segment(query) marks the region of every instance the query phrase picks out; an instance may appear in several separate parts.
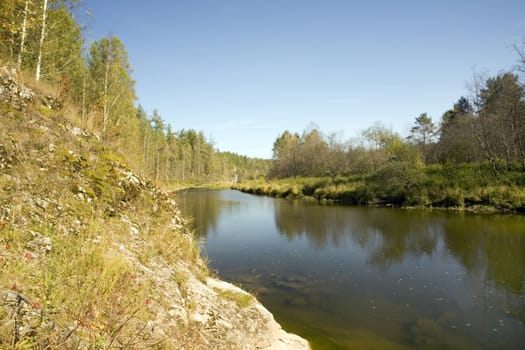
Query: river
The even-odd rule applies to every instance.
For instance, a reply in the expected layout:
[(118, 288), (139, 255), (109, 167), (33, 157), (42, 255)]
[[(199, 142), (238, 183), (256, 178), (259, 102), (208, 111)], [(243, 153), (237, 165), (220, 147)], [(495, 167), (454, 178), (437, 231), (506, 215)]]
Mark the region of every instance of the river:
[(223, 279), (236, 284), (253, 293), (273, 314), (286, 330), (299, 334), (309, 340), (315, 349), (525, 349), (525, 217), (509, 215), (478, 215), (445, 211), (411, 210), (384, 208), (325, 206), (307, 202), (254, 196), (231, 190), (219, 191), (196, 190), (180, 192), (175, 196), (184, 215), (193, 218), (192, 223), (204, 256), (209, 260), (209, 267)]

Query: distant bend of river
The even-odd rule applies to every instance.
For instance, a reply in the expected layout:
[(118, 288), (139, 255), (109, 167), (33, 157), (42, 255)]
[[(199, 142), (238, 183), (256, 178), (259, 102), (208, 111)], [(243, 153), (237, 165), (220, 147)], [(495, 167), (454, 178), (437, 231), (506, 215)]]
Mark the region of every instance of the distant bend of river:
[(185, 216), (190, 217), (204, 255), (208, 257), (211, 267), (221, 278), (234, 283), (255, 294), (285, 328), (308, 339), (316, 349), (525, 349), (525, 217), (510, 215), (478, 215), (453, 212), (383, 208), (324, 206), (305, 202), (254, 196), (231, 190), (221, 191), (196, 190), (180, 192), (175, 196)]

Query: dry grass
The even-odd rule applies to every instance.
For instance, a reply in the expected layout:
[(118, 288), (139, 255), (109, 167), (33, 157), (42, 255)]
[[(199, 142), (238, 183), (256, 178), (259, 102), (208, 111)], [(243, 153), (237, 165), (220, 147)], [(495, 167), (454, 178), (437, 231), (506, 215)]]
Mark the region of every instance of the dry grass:
[[(167, 195), (157, 190), (148, 182), (133, 175), (119, 156), (90, 133), (78, 134), (72, 121), (63, 116), (64, 111), (43, 110), (38, 106), (24, 114), (3, 104), (0, 109), (0, 266), (0, 348), (32, 349), (92, 347), (97, 348), (179, 348), (185, 344), (199, 343), (200, 326), (179, 321), (175, 315), (171, 321), (174, 325), (158, 333), (153, 326), (161, 313), (177, 300), (164, 300), (155, 281), (155, 269), (161, 260), (163, 266), (186, 266), (199, 276), (206, 276), (208, 271), (180, 216), (177, 208)], [(187, 272), (181, 271), (175, 284), (184, 287)], [(42, 91), (48, 88), (39, 83), (38, 89)]]

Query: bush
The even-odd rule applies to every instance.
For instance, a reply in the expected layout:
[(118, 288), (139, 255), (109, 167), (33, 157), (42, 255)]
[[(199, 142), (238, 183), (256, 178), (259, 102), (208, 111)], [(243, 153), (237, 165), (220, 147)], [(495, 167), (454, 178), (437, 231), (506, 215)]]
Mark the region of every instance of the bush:
[(421, 168), (417, 168), (411, 162), (392, 162), (379, 169), (370, 179), (377, 185), (378, 191), (378, 198), (394, 205), (405, 205), (410, 204), (409, 198), (415, 197), (415, 193), (421, 191), (425, 175)]

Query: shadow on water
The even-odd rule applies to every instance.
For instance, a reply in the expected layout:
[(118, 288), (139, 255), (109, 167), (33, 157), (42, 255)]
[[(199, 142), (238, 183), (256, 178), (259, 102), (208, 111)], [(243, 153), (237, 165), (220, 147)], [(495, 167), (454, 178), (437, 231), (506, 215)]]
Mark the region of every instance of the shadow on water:
[(206, 238), (204, 249), (222, 278), (236, 283), (253, 292), (287, 329), (308, 338), (317, 349), (520, 349), (525, 340), (525, 216), (489, 216), (384, 208), (360, 208), (321, 206), (311, 203), (255, 197), (232, 191), (186, 193), (183, 200), (183, 211), (194, 218), (201, 235)]

